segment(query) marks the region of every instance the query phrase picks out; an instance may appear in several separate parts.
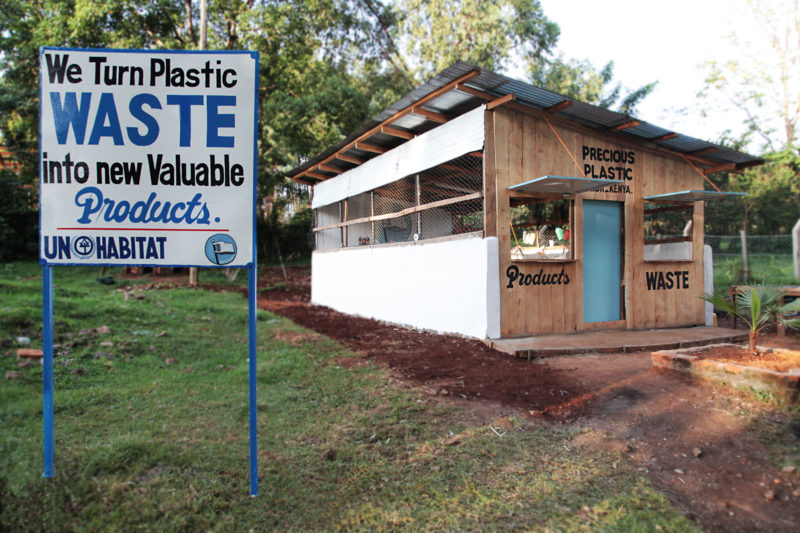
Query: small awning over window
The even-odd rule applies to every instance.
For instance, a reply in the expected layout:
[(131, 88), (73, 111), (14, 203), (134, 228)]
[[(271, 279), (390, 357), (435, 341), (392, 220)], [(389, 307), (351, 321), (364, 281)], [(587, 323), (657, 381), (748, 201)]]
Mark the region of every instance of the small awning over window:
[(625, 183), (621, 180), (598, 179), (548, 175), (514, 185), (509, 187), (509, 190), (520, 192), (545, 193), (574, 194), (602, 188), (610, 185)]
[(656, 202), (666, 201), (673, 202), (690, 202), (716, 200), (730, 198), (734, 198), (747, 196), (747, 193), (737, 192), (725, 192), (701, 190), (687, 190), (683, 191), (648, 196), (643, 198), (645, 201)]

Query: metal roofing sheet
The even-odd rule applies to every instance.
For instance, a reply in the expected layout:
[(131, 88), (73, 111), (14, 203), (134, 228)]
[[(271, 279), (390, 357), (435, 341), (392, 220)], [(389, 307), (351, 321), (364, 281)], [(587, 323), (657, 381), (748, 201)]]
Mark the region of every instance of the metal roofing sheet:
[(577, 121), (588, 124), (596, 129), (599, 126), (604, 129), (609, 129), (615, 125), (633, 120), (628, 115), (595, 106), (582, 102), (574, 101), (573, 105), (559, 112), (558, 114)]
[(481, 101), (472, 95), (457, 91), (450, 91), (425, 104), (424, 108), (430, 108), (439, 112), (453, 109), (472, 100), (478, 101), (476, 105), (480, 105)]
[[(607, 132), (615, 127), (636, 120), (632, 116), (575, 100), (521, 81), (464, 63), (458, 62), (447, 68), (365, 123), (340, 142), (290, 171), (289, 175), (294, 176), (322, 161), (350, 142), (399, 112), (418, 102), (433, 92), (475, 70), (478, 74), (463, 83), (467, 86), (499, 97), (514, 93), (519, 104), (538, 109), (548, 108), (567, 100), (574, 104), (554, 114), (599, 132)], [(674, 138), (658, 143), (680, 153), (688, 153), (712, 147), (717, 148), (715, 152), (703, 156), (710, 161), (751, 165), (763, 163), (762, 159), (708, 142), (679, 134)], [(454, 90), (444, 94), (425, 104), (426, 108), (433, 109), (453, 117), (472, 109), (479, 99)], [(618, 135), (629, 136), (634, 141), (645, 142), (674, 132), (640, 120), (640, 125), (618, 131)], [(395, 121), (392, 125), (421, 133), (439, 125), (416, 115), (407, 115)]]
[(392, 126), (406, 129), (413, 130), (417, 128), (422, 124), (428, 120), (418, 115), (412, 114), (408, 114), (392, 122)]
[(672, 132), (671, 131), (645, 122), (640, 122), (642, 124), (622, 130), (626, 133), (634, 135), (644, 139), (650, 139), (659, 137)]
[(642, 199), (653, 202), (656, 201), (667, 201), (688, 202), (717, 200), (727, 198), (740, 197), (747, 196), (747, 193), (739, 192), (724, 192), (700, 190), (687, 190), (657, 195), (647, 196)]
[(527, 102), (539, 108), (546, 108), (551, 107), (565, 100), (566, 98), (555, 93), (542, 89), (521, 81), (515, 80), (509, 80), (495, 89), (495, 91), (504, 95), (513, 93), (519, 100)]
[(661, 145), (678, 151), (684, 153), (688, 153), (705, 149), (713, 146), (711, 143), (687, 136), (679, 135), (679, 136), (660, 143)]
[(523, 192), (553, 193), (566, 194), (574, 194), (604, 187), (614, 184), (620, 184), (625, 183), (621, 180), (596, 179), (590, 178), (570, 177), (551, 175), (541, 177), (508, 187), (509, 190)]

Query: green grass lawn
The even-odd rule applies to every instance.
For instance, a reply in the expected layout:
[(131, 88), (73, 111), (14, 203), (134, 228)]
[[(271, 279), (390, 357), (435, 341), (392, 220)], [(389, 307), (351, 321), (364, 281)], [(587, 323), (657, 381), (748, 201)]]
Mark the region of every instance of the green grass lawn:
[(798, 280), (794, 277), (792, 255), (749, 254), (750, 279), (748, 283), (744, 280), (742, 257), (718, 257), (714, 259), (714, 286), (716, 291), (726, 291), (733, 285), (741, 285), (749, 283), (763, 285), (798, 285)]
[[(96, 282), (99, 268), (55, 268), (55, 479), (42, 479), (42, 389), (40, 364), (18, 367), (16, 336), (30, 336), (34, 347), (41, 347), (41, 279), (38, 264), (0, 265), (0, 362), (4, 379), (0, 388), (0, 530), (130, 531), (140, 529), (172, 531), (317, 530), (409, 530), (685, 531), (694, 529), (645, 478), (617, 455), (578, 448), (571, 441), (579, 429), (510, 418), (515, 428), (497, 435), (489, 425), (476, 425), (462, 412), (400, 385), (379, 367), (343, 365), (352, 355), (338, 345), (266, 312), (258, 312), (258, 396), (260, 497), (249, 498), (248, 459), (247, 305), (240, 294), (178, 289), (125, 292)], [(90, 331), (107, 325), (109, 333)]]

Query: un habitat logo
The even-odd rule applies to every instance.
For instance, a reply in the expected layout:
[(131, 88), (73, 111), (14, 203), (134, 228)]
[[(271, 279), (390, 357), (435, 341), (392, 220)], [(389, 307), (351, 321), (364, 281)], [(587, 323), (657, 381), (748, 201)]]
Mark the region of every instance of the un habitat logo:
[(166, 255), (168, 237), (138, 236), (103, 236), (91, 237), (86, 235), (74, 236), (53, 236), (44, 235), (42, 249), (43, 256), (48, 260), (86, 260), (93, 259), (104, 260), (108, 259), (127, 260), (162, 260)]

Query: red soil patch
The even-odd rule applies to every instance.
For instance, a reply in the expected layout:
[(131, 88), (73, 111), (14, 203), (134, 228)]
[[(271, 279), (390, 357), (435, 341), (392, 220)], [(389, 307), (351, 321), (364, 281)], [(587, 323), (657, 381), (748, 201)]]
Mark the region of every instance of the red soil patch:
[(424, 388), (428, 393), (465, 399), (483, 399), (522, 409), (530, 415), (564, 415), (574, 412), (585, 404), (587, 388), (570, 376), (568, 370), (554, 368), (544, 362), (531, 364), (491, 349), (479, 341), (452, 336), (410, 330), (368, 319), (346, 315), (324, 307), (298, 302), (275, 301), (270, 299), (273, 294), (259, 296), (258, 305), (337, 341), (349, 349), (369, 359), (389, 367), (400, 377), (411, 384)]
[[(459, 401), (467, 415), (488, 424), (510, 410), (521, 410), (524, 415), (544, 415), (547, 419), (564, 420), (565, 415), (580, 433), (573, 441), (574, 446), (589, 446), (624, 455), (630, 465), (648, 476), (679, 510), (707, 531), (800, 531), (800, 474), (794, 470), (781, 471), (782, 464), (799, 466), (800, 420), (777, 413), (758, 403), (724, 395), (721, 391), (683, 377), (652, 370), (649, 353), (589, 355), (553, 358), (531, 364), (493, 350), (479, 341), (410, 330), (373, 320), (344, 315), (328, 308), (310, 304), (310, 267), (285, 269), (266, 269), (260, 273), (258, 305), (335, 340), (364, 358), (338, 358), (335, 363), (349, 368), (372, 361), (389, 367), (402, 381), (448, 401)], [(734, 412), (750, 413), (754, 420), (766, 420), (775, 439), (794, 451), (786, 452), (767, 443), (748, 426), (751, 420)], [(800, 348), (800, 335), (791, 334), (785, 339), (765, 335), (758, 344)], [(307, 340), (289, 332), (281, 338), (291, 343)]]
[(759, 368), (781, 372), (786, 372), (791, 369), (800, 367), (800, 352), (795, 350), (786, 350), (782, 349), (776, 350), (769, 349), (760, 351), (755, 355), (751, 354), (748, 349), (743, 347), (726, 345), (727, 346), (715, 346), (702, 349), (693, 349), (690, 354), (699, 358)]

